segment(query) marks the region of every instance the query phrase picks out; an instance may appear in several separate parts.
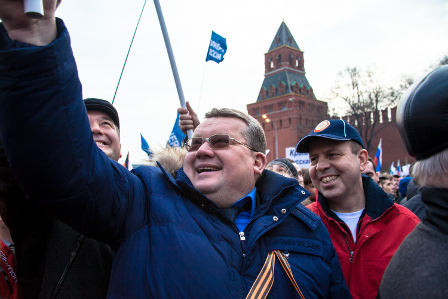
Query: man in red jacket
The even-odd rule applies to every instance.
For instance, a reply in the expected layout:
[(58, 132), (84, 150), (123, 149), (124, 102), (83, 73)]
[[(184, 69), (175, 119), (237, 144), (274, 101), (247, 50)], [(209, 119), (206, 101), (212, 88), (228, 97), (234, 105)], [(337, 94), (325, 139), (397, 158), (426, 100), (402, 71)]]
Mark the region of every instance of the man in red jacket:
[(412, 231), (419, 221), (415, 215), (404, 207), (394, 204), (377, 184), (369, 177), (362, 174), (368, 162), (368, 153), (363, 147), (362, 139), (356, 130), (343, 120), (324, 120), (311, 133), (300, 140), (296, 149), (299, 153), (309, 153), (311, 164), (309, 171), (312, 181), (318, 192), (318, 200), (307, 207), (320, 216), (328, 230), (340, 261), (345, 278), (353, 298), (376, 298), (382, 276), (391, 258), (406, 236)]

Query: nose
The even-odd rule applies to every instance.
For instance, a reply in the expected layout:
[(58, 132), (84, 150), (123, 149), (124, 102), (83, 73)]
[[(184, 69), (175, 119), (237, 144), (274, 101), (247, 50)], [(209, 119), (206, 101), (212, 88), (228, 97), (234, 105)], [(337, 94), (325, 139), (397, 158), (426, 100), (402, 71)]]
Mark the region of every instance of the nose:
[(91, 130), (94, 136), (96, 134), (102, 135), (103, 133), (103, 132), (100, 127), (99, 123), (95, 121), (94, 121), (90, 123)]
[(319, 158), (318, 162), (316, 166), (316, 170), (321, 171), (322, 171), (329, 168), (330, 167), (330, 163), (329, 163), (328, 159), (323, 158)]
[(205, 141), (196, 152), (196, 157), (198, 158), (207, 156), (209, 157), (213, 157), (215, 154), (213, 150), (210, 146), (208, 142), (206, 141)]

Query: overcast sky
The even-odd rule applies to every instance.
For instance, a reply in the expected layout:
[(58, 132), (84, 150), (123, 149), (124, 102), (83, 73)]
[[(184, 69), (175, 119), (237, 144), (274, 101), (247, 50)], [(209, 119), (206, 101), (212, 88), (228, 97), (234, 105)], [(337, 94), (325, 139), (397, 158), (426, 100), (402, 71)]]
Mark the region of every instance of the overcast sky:
[[(201, 115), (214, 107), (228, 107), (246, 111), (246, 105), (256, 101), (264, 76), (264, 55), (268, 50), (283, 19), (304, 54), (306, 75), (318, 99), (324, 99), (333, 85), (339, 71), (348, 66), (374, 67), (386, 86), (397, 85), (403, 75), (421, 76), (448, 53), (448, 0), (342, 0), (338, 1), (326, 0), (305, 1), (301, 0), (191, 1), (172, 0), (168, 1), (160, 0), (179, 72), (185, 97)], [(153, 1), (147, 1), (122, 80), (114, 102), (120, 116), (122, 149), (123, 157), (129, 150), (132, 163), (138, 163), (147, 156), (140, 148), (140, 132), (153, 149), (164, 145), (173, 127), (179, 102), (175, 85)], [(123, 1), (111, 0), (63, 0), (56, 15), (65, 21), (71, 35), (73, 51), (76, 59), (85, 97), (97, 97), (112, 101), (117, 82), (143, 5), (144, 0)], [(212, 30), (227, 39), (228, 50), (222, 63), (204, 62)]]

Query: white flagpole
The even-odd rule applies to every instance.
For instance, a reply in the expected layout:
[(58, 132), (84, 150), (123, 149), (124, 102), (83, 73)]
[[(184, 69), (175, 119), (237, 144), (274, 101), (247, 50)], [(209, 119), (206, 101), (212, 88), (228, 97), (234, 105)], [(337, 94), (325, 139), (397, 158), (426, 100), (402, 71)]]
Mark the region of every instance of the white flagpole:
[[(169, 37), (168, 34), (165, 23), (160, 4), (158, 0), (154, 0), (154, 2), (156, 9), (159, 21), (164, 39), (168, 54), (173, 74), (180, 102), (182, 108), (186, 108), (186, 104), (181, 84), (176, 64)], [(188, 138), (192, 138), (193, 134), (193, 130), (191, 129), (187, 131)]]
[(24, 11), (27, 17), (31, 18), (36, 19), (42, 18), (44, 14), (43, 4), (43, 0), (24, 0)]

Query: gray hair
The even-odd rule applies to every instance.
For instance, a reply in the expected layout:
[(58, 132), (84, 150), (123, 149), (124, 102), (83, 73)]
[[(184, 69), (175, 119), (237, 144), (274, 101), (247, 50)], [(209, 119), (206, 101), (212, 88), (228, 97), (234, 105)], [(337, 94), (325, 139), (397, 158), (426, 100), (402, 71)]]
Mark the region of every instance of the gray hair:
[(421, 187), (424, 186), (431, 186), (435, 187), (448, 188), (448, 148), (426, 159), (421, 160), (416, 162), (413, 168), (413, 173), (415, 182)]
[(243, 130), (242, 133), (243, 136), (246, 140), (247, 144), (258, 152), (265, 154), (266, 150), (266, 138), (263, 129), (260, 124), (256, 119), (249, 115), (240, 111), (234, 109), (226, 108), (213, 108), (211, 111), (206, 113), (205, 116), (206, 119), (217, 117), (226, 117), (235, 118), (239, 119), (243, 121), (247, 124), (247, 129)]

